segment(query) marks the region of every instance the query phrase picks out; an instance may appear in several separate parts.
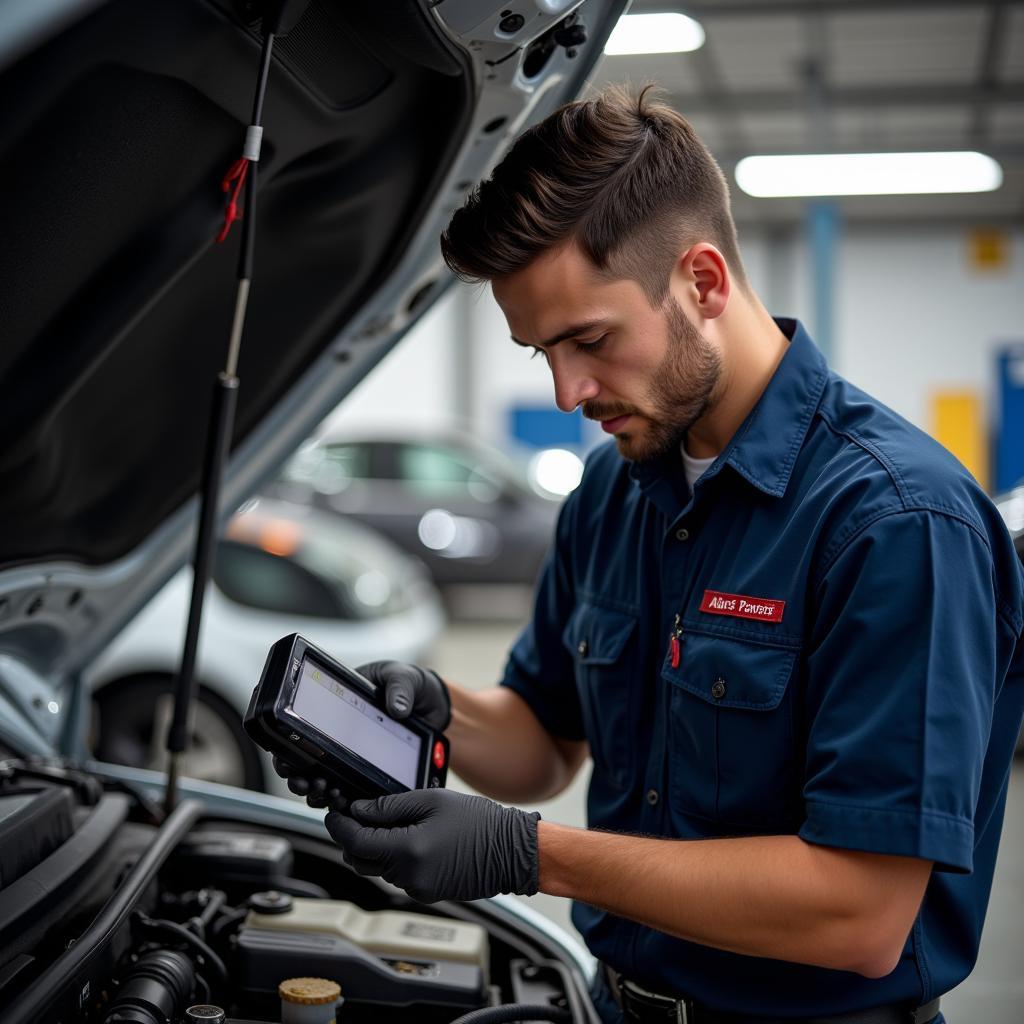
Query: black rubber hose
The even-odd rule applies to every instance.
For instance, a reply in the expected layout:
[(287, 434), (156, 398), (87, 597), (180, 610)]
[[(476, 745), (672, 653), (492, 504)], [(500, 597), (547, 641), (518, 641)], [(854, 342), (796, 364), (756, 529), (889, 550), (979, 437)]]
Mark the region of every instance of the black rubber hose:
[(177, 1017), (187, 1005), (196, 981), (195, 967), (186, 955), (175, 951), (166, 950), (147, 953), (120, 979), (120, 986), (104, 1018), (105, 1024), (157, 1024)]
[(505, 1006), (484, 1008), (473, 1011), (454, 1020), (451, 1024), (508, 1024), (508, 1022), (537, 1021), (562, 1022), (571, 1022), (573, 1018), (569, 1010), (549, 1005), (510, 1004)]
[(176, 936), (191, 947), (197, 953), (201, 955), (218, 976), (218, 980), (221, 986), (221, 993), (227, 993), (229, 986), (229, 980), (226, 967), (222, 959), (201, 939), (193, 932), (176, 922), (160, 919), (152, 919), (140, 912), (136, 916), (144, 928), (156, 931), (162, 931)]
[(202, 908), (199, 914), (190, 919), (189, 926), (195, 925), (194, 930), (202, 939), (206, 940), (207, 929), (212, 921), (221, 910), (227, 899), (223, 892), (213, 889), (209, 894), (207, 902)]

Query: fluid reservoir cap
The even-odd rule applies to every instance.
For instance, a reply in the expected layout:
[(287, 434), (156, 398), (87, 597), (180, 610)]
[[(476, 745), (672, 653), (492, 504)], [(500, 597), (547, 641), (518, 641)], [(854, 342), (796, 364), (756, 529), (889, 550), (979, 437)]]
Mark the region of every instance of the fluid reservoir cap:
[(253, 894), (250, 898), (249, 903), (251, 908), (259, 913), (266, 915), (285, 914), (293, 909), (293, 900), (289, 894), (272, 890)]
[(188, 1008), (185, 1012), (184, 1021), (188, 1024), (195, 1022), (203, 1022), (203, 1024), (224, 1024), (226, 1017), (225, 1011), (217, 1006), (206, 1004), (198, 1004)]
[(302, 1005), (324, 1005), (337, 1002), (341, 997), (341, 988), (336, 982), (321, 978), (301, 977), (284, 980), (279, 984), (278, 993), (281, 999), (287, 1002)]

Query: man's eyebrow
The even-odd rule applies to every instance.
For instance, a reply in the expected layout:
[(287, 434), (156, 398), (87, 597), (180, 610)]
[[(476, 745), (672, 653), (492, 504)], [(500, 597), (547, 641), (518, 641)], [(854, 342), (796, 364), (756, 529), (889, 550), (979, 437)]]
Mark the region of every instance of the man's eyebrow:
[(511, 335), (512, 341), (521, 346), (531, 348), (547, 348), (574, 337), (584, 334), (597, 328), (604, 327), (607, 323), (607, 319), (601, 318), (574, 324), (556, 335), (535, 345), (523, 341)]

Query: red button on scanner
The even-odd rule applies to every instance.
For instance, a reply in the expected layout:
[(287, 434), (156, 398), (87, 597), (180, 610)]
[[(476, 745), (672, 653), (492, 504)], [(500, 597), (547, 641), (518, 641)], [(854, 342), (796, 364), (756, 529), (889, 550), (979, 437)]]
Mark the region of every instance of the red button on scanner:
[(439, 769), (443, 768), (445, 763), (445, 749), (443, 743), (439, 740), (435, 742), (432, 758), (434, 765)]

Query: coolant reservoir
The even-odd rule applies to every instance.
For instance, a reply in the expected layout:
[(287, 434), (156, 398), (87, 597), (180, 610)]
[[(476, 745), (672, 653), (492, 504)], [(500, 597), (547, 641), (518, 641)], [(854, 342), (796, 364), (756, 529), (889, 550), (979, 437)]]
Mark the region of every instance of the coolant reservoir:
[(346, 940), (377, 956), (395, 961), (407, 959), (445, 960), (477, 965), (487, 977), (489, 952), (487, 933), (481, 926), (446, 918), (396, 911), (364, 911), (350, 902), (315, 899), (293, 898), (290, 909), (283, 912), (263, 913), (251, 910), (246, 919), (245, 926), (266, 931), (330, 934)]

